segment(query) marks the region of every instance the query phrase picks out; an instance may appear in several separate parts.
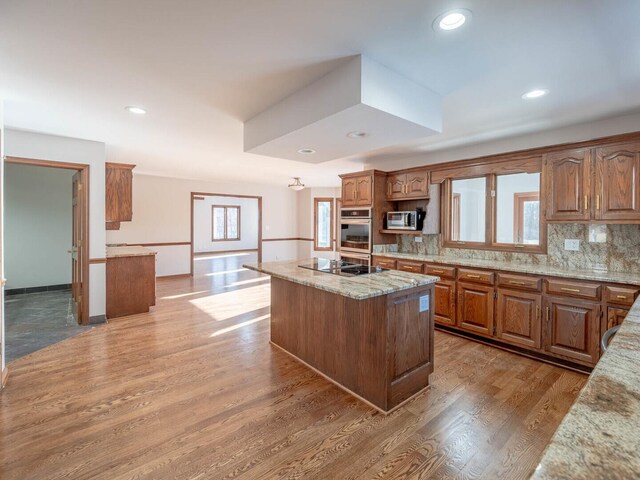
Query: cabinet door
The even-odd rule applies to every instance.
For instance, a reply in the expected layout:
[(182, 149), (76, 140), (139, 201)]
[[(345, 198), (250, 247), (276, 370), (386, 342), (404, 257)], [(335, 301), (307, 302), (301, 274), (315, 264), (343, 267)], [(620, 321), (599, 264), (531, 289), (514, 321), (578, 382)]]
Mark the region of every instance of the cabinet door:
[(405, 198), (429, 198), (429, 171), (417, 171), (415, 172), (406, 173), (405, 188)]
[(380, 266), (381, 268), (388, 269), (393, 269), (393, 270), (397, 269), (397, 262), (395, 259), (382, 257), (378, 257), (374, 256), (372, 262), (373, 266)]
[(545, 312), (546, 319), (545, 338), (545, 348), (549, 353), (591, 366), (596, 364), (599, 355), (599, 336), (600, 329), (599, 325), (602, 307), (592, 302), (573, 299), (547, 298)]
[(387, 199), (391, 200), (395, 200), (404, 198), (404, 192), (406, 181), (406, 174), (401, 174), (399, 175), (388, 175), (386, 182), (386, 193)]
[(435, 284), (435, 297), (434, 318), (436, 323), (446, 325), (455, 326), (456, 322), (455, 321), (456, 314), (455, 309), (455, 281), (451, 280), (441, 280)]
[(356, 201), (355, 205), (360, 206), (372, 206), (373, 200), (373, 181), (372, 176), (368, 175), (367, 176), (357, 177), (356, 180)]
[(607, 330), (615, 326), (619, 325), (623, 322), (629, 311), (630, 310), (622, 308), (616, 307), (607, 307), (607, 321), (602, 330), (602, 335)]
[(599, 220), (611, 220), (640, 221), (640, 141), (616, 146), (597, 148), (596, 153), (596, 159), (595, 218)]
[(111, 222), (132, 221), (132, 205), (133, 175), (132, 170), (135, 165), (119, 164), (111, 164), (107, 163), (105, 166), (105, 222)]
[(493, 335), (494, 290), (493, 287), (489, 286), (469, 284), (465, 283), (458, 283), (457, 321), (459, 327), (474, 333), (489, 336)]
[(546, 219), (550, 221), (574, 221), (589, 220), (591, 216), (590, 203), (590, 173), (591, 165), (589, 149), (577, 149), (552, 153), (547, 155), (544, 163), (547, 207), (546, 212)]
[(356, 186), (356, 178), (346, 178), (342, 180), (342, 207), (352, 206), (356, 206), (356, 197), (357, 193)]
[(506, 342), (525, 347), (536, 349), (541, 349), (541, 308), (542, 298), (540, 294), (499, 289), (497, 298), (496, 315), (496, 336)]

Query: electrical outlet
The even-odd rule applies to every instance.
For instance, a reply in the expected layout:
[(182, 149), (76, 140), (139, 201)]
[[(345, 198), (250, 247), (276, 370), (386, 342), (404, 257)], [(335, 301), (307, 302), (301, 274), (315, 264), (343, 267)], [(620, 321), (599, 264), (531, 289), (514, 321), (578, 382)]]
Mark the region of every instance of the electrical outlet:
[(564, 249), (567, 251), (579, 251), (580, 245), (580, 240), (576, 239), (565, 239), (564, 245)]
[(422, 236), (418, 235), (416, 237), (415, 235), (414, 241), (417, 243), (422, 243), (423, 241), (423, 240)]

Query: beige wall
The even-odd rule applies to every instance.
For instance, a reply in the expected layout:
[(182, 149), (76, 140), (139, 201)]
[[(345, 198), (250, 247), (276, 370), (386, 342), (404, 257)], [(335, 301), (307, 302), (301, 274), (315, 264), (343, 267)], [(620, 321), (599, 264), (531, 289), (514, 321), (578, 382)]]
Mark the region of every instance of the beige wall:
[[(297, 193), (285, 186), (280, 187), (250, 184), (235, 184), (171, 178), (150, 175), (136, 174), (134, 169), (133, 190), (133, 220), (129, 222), (122, 222), (120, 231), (107, 231), (107, 243), (149, 243), (190, 242), (191, 192), (262, 196), (263, 217), (262, 222), (262, 238), (293, 238), (298, 237), (296, 221), (297, 217)], [(153, 247), (158, 253), (157, 275), (161, 276), (190, 273), (190, 246)], [(263, 242), (263, 261), (293, 259), (297, 257), (297, 241)]]

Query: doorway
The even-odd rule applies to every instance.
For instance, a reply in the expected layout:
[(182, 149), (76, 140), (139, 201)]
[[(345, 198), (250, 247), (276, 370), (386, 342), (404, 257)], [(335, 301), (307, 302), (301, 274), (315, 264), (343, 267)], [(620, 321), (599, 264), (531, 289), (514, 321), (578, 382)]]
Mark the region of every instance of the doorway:
[(211, 274), (221, 266), (228, 263), (222, 259), (243, 256), (252, 259), (246, 261), (262, 261), (262, 196), (257, 196), (191, 192), (191, 275)]
[(88, 281), (89, 228), (89, 165), (21, 158), (6, 157), (5, 162), (4, 190), (5, 210), (5, 246), (4, 250), (6, 283), (5, 290), (5, 344), (7, 361), (11, 361), (84, 331), (89, 323)]

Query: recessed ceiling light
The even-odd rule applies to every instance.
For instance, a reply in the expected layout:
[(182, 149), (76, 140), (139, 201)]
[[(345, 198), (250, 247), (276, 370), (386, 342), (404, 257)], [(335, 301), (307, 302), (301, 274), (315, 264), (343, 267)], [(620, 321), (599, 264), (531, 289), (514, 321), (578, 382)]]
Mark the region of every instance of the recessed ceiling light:
[(352, 131), (347, 134), (347, 137), (356, 139), (361, 138), (368, 136), (369, 135), (365, 132), (361, 131)]
[(467, 21), (471, 19), (471, 11), (464, 9), (457, 9), (455, 10), (447, 11), (436, 18), (433, 24), (434, 29), (448, 31), (456, 29), (464, 25)]
[(546, 89), (534, 89), (522, 95), (522, 98), (526, 100), (539, 98), (548, 94), (550, 92)]
[(140, 115), (142, 115), (146, 114), (146, 110), (140, 107), (136, 106), (126, 106), (125, 108), (128, 112)]
[(301, 154), (308, 155), (317, 153), (316, 152), (316, 150), (309, 148), (302, 148), (304, 149), (299, 149), (297, 152)]

